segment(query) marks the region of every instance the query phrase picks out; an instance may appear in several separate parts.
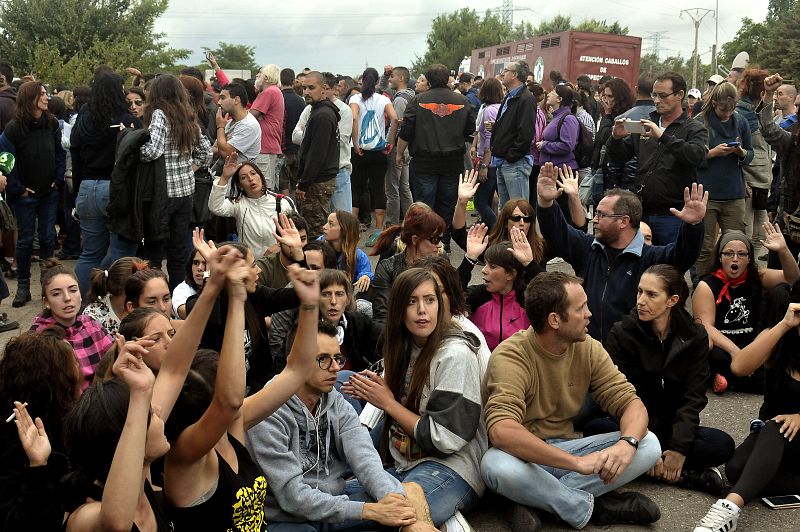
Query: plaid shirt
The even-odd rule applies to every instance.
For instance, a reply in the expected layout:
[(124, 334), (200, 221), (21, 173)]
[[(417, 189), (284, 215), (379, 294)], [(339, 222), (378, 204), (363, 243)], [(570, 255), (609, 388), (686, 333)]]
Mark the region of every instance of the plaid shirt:
[(192, 162), (200, 167), (207, 167), (211, 162), (212, 156), (211, 145), (207, 137), (201, 133), (199, 145), (193, 147), (191, 155), (180, 153), (178, 146), (170, 131), (170, 126), (165, 115), (160, 109), (156, 109), (153, 113), (149, 127), (150, 140), (140, 148), (140, 161), (149, 163), (164, 154), (166, 169), (167, 193), (169, 197), (184, 197), (194, 194), (194, 174), (192, 170)]
[(84, 379), (82, 386), (82, 391), (88, 387), (102, 358), (113, 343), (113, 338), (94, 318), (82, 314), (77, 316), (75, 323), (69, 327), (65, 327), (57, 322), (52, 316), (46, 317), (40, 314), (35, 317), (31, 330), (39, 331), (49, 326), (58, 326), (64, 329), (66, 334), (65, 338), (73, 348)]

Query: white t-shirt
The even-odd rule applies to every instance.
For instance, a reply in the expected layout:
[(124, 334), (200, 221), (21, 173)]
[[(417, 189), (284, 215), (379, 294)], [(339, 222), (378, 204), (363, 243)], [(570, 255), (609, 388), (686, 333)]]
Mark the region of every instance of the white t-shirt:
[[(261, 129), (257, 120), (251, 113), (247, 112), (246, 117), (238, 122), (230, 121), (225, 125), (225, 132), (228, 143), (232, 146), (247, 160), (253, 160), (260, 154), (261, 140)], [(240, 159), (239, 163), (245, 162)]]
[(185, 304), (189, 297), (194, 295), (198, 292), (184, 281), (181, 283), (174, 289), (172, 297), (172, 302), (174, 313), (177, 317), (179, 307)]
[(350, 105), (356, 104), (359, 109), (358, 118), (359, 134), (359, 138), (354, 138), (354, 143), (358, 142), (359, 146), (363, 147), (361, 140), (363, 138), (364, 118), (368, 111), (372, 110), (376, 119), (378, 128), (377, 132), (384, 141), (386, 140), (386, 124), (384, 112), (386, 105), (391, 105), (391, 101), (385, 96), (375, 92), (365, 103), (363, 100), (361, 94), (354, 94), (349, 101)]

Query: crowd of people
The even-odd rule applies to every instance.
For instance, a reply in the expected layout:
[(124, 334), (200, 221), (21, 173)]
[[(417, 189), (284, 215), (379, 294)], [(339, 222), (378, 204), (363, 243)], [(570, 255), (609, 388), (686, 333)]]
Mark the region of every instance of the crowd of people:
[[(523, 60), (486, 79), (433, 64), (415, 81), (406, 67), (366, 68), (358, 79), (307, 69), (300, 73), (265, 64), (252, 80), (229, 80), (212, 55), (213, 81), (192, 67), (177, 76), (98, 67), (88, 87), (55, 88), (34, 79), (15, 80), (10, 66), (0, 62), (0, 216), (3, 250), (0, 301), (11, 296), (5, 277), (17, 279), (12, 309), (31, 303), (32, 264), (39, 258), (42, 308), (26, 331), (9, 340), (0, 359), (0, 398), (11, 414), (1, 431), (0, 530), (219, 530), (309, 532), (399, 528), (406, 531), (471, 531), (466, 515), (488, 491), (510, 500), (511, 530), (531, 532), (553, 516), (570, 526), (655, 523), (662, 516), (658, 505), (639, 491), (620, 489), (639, 477), (720, 496), (705, 516), (689, 516), (696, 532), (732, 532), (744, 507), (758, 497), (800, 492), (800, 302), (797, 90), (779, 75), (755, 68), (735, 68), (726, 80), (714, 75), (703, 94), (674, 72), (641, 74), (633, 88), (622, 78), (566, 80), (555, 70), (541, 86)], [(763, 394), (763, 405), (743, 442), (699, 422), (709, 394), (729, 390)], [(465, 252), (459, 265), (450, 262), (453, 242)], [(21, 327), (4, 313), (0, 332)]]

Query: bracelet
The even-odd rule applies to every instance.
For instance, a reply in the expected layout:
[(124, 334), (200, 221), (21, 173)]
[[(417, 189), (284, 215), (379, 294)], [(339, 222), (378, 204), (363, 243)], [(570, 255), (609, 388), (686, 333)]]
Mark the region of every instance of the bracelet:
[(473, 267), (477, 265), (478, 261), (472, 259), (466, 255), (464, 256), (464, 260), (465, 260), (470, 263)]

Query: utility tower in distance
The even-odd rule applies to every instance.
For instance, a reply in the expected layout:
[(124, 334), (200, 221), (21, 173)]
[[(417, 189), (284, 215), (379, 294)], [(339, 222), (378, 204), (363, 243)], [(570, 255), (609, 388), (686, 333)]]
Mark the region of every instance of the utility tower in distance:
[(643, 39), (653, 42), (649, 47), (645, 48), (646, 52), (652, 53), (656, 55), (656, 57), (660, 59), (660, 55), (662, 50), (661, 45), (661, 38), (669, 32), (665, 31), (659, 31), (655, 32), (647, 32), (648, 36)]
[(514, 0), (502, 0), (502, 5), (498, 7), (492, 8), (489, 11), (499, 15), (503, 24), (513, 28), (514, 20), (514, 15), (515, 11), (529, 11), (534, 12), (533, 10), (527, 7), (515, 7), (513, 1)]

